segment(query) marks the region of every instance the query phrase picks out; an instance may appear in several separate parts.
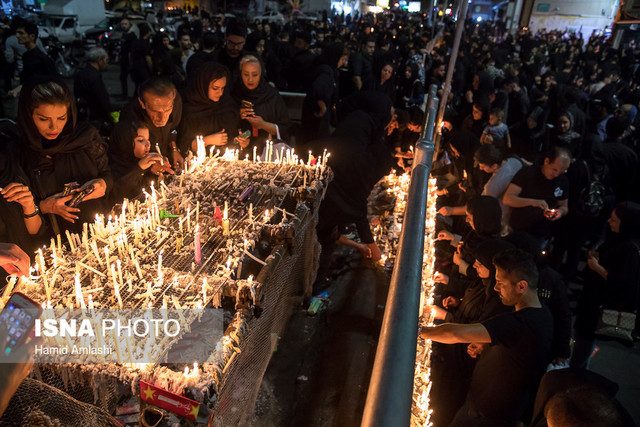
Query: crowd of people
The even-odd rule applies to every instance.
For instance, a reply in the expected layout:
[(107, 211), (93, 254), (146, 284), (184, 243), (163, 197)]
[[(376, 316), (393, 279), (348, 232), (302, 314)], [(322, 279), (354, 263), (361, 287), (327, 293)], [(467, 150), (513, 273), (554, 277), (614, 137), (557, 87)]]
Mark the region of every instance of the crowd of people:
[[(601, 306), (636, 313), (640, 304), (640, 176), (638, 129), (640, 54), (634, 42), (616, 49), (603, 37), (555, 32), (505, 31), (501, 23), (466, 22), (442, 124), (438, 128), (441, 145), (431, 174), (438, 178), (437, 304), (433, 308), (444, 325), (424, 329), (421, 335), (440, 343), (464, 343), (434, 347), (434, 406), (438, 425), (509, 425), (529, 418), (539, 380), (548, 364), (586, 368), (592, 351)], [(19, 96), (16, 132), (3, 126), (0, 160), (0, 241), (15, 244), (30, 254), (55, 234), (77, 229), (124, 198), (139, 197), (143, 187), (162, 176), (179, 175), (188, 152), (196, 149), (195, 137), (202, 134), (206, 146), (262, 152), (267, 138), (288, 143), (299, 152), (329, 150), (334, 179), (321, 206), (317, 232), (323, 251), (314, 291), (325, 289), (331, 253), (336, 242), (350, 245), (377, 261), (381, 255), (371, 233), (366, 200), (375, 184), (392, 169), (411, 172), (412, 152), (424, 124), (425, 94), (433, 84), (441, 97), (456, 23), (447, 21), (433, 29), (400, 13), (358, 17), (332, 15), (333, 21), (294, 21), (281, 26), (265, 22), (215, 21), (203, 11), (183, 20), (173, 40), (165, 32), (154, 35), (143, 24), (135, 35), (127, 18), (121, 20), (123, 35), (118, 58), (111, 58), (101, 46), (89, 50), (87, 67), (76, 75), (72, 88), (57, 75), (51, 60), (38, 45), (38, 27), (18, 18), (10, 26), (18, 44), (6, 42), (15, 64), (4, 80), (19, 76), (20, 86), (4, 85), (10, 95)], [(119, 59), (122, 96), (129, 99), (128, 77), (135, 83), (134, 96), (126, 107), (116, 108), (100, 76), (112, 59)], [(572, 326), (567, 294), (567, 281), (583, 282), (574, 330), (575, 346), (571, 352)], [(299, 125), (290, 119), (281, 91), (306, 93)], [(71, 206), (63, 188), (73, 181), (86, 196), (78, 206)], [(360, 241), (346, 239), (343, 228), (355, 223)], [(570, 398), (559, 396), (554, 417)], [(634, 337), (640, 332), (640, 320), (637, 316)], [(612, 417), (604, 425), (617, 425)]]

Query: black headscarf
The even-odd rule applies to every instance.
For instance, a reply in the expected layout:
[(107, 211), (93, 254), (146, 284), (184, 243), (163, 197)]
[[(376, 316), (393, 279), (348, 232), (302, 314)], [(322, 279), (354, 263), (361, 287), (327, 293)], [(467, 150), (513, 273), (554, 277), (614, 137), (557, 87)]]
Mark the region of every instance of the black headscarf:
[(619, 217), (621, 222), (620, 227), (620, 233), (624, 238), (633, 240), (640, 239), (640, 204), (633, 202), (621, 202), (616, 208), (616, 213)]
[(489, 196), (474, 196), (467, 203), (467, 209), (473, 217), (473, 221), (475, 232), (480, 235), (486, 237), (499, 235), (502, 225), (501, 223), (502, 213), (500, 205), (496, 198)]
[(278, 91), (270, 85), (268, 83), (265, 77), (266, 73), (262, 61), (256, 57), (260, 63), (261, 73), (260, 80), (258, 86), (252, 90), (247, 88), (243, 82), (242, 78), (238, 78), (234, 86), (232, 93), (234, 99), (239, 105), (242, 100), (250, 101), (255, 105), (269, 102), (273, 98), (278, 95)]
[(179, 145), (183, 150), (187, 150), (197, 135), (206, 136), (224, 129), (229, 136), (230, 141), (237, 133), (237, 127), (239, 119), (239, 112), (229, 93), (229, 87), (225, 87), (223, 94), (219, 101), (215, 102), (209, 99), (208, 94), (210, 83), (214, 80), (225, 77), (228, 85), (230, 82), (230, 73), (226, 66), (213, 62), (204, 62), (197, 70), (194, 76), (189, 80), (185, 97), (184, 112), (179, 133)]
[[(76, 123), (77, 117), (77, 111), (74, 97), (64, 81), (56, 77), (50, 77), (36, 80), (21, 90), (18, 110), (18, 127), (20, 136), (26, 149), (44, 156), (51, 156), (58, 154), (73, 153), (85, 145), (87, 141), (97, 135), (97, 130), (87, 123)], [(56, 83), (61, 86), (68, 99), (67, 121), (60, 135), (54, 141), (48, 141), (41, 136), (33, 121), (32, 114), (35, 107), (33, 100), (33, 89), (39, 84), (44, 84), (49, 82)]]

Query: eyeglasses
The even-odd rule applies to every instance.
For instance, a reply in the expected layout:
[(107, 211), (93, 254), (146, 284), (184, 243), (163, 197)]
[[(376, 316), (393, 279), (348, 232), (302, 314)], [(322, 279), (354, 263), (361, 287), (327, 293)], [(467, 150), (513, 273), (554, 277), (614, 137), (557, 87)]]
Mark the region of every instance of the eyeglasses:
[(242, 47), (245, 43), (245, 41), (244, 40), (240, 42), (232, 42), (234, 41), (227, 40), (227, 42), (226, 42), (229, 46), (236, 47)]

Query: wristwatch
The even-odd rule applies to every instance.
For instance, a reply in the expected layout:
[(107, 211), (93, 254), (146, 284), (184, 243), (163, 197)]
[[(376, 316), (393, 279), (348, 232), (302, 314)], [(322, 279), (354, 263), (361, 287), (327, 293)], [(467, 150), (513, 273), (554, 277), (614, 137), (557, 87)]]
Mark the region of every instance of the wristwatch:
[(34, 217), (40, 213), (40, 210), (38, 204), (36, 204), (38, 203), (34, 204), (35, 208), (34, 212), (30, 214), (23, 214), (23, 218), (27, 219), (30, 218)]

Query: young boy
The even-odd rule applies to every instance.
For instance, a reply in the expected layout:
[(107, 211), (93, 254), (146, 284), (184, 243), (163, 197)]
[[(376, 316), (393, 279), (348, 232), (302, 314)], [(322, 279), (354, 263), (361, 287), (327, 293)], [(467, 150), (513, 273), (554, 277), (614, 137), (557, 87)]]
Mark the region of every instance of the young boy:
[(508, 126), (503, 121), (505, 111), (499, 108), (495, 108), (490, 111), (489, 118), (489, 125), (485, 127), (479, 141), (484, 144), (491, 144), (503, 150), (506, 148), (511, 148), (511, 144)]

